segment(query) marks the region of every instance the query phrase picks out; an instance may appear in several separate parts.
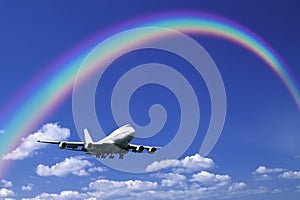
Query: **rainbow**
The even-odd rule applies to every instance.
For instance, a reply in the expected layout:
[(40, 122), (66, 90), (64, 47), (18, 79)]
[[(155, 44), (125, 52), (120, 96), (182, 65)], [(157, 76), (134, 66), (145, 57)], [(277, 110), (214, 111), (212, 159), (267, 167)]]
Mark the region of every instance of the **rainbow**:
[[(99, 33), (84, 42), (56, 61), (46, 70), (37, 76), (16, 94), (0, 112), (0, 129), (5, 130), (5, 134), (1, 134), (0, 156), (2, 157), (12, 149), (16, 147), (22, 138), (31, 133), (46, 122), (47, 118), (65, 99), (71, 95), (74, 81), (78, 70), (83, 60), (90, 50), (106, 38), (119, 32), (133, 28), (144, 27), (159, 27), (173, 29), (181, 32), (212, 36), (222, 38), (233, 42), (247, 49), (263, 60), (270, 69), (275, 72), (285, 85), (300, 110), (300, 95), (297, 83), (282, 60), (277, 54), (269, 45), (256, 35), (244, 27), (238, 24), (218, 16), (201, 13), (179, 12), (159, 15), (155, 15), (133, 21), (114, 28), (106, 32)], [(117, 52), (119, 48), (125, 48), (133, 44), (149, 40), (154, 36), (151, 33), (140, 36), (136, 36), (130, 40), (122, 41), (117, 45), (111, 44), (109, 48), (95, 61), (95, 65), (88, 66), (86, 77), (93, 72), (94, 68), (99, 66)], [(0, 163), (0, 176), (3, 176), (11, 161), (2, 160)], [(161, 37), (158, 33), (155, 37)]]

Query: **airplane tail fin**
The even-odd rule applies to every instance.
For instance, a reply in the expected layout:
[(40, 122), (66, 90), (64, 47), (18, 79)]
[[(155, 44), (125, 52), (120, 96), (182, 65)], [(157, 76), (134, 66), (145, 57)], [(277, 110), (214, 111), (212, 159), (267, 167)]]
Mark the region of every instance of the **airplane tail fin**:
[(84, 135), (85, 143), (87, 143), (88, 144), (93, 142), (93, 141), (87, 129), (84, 129)]

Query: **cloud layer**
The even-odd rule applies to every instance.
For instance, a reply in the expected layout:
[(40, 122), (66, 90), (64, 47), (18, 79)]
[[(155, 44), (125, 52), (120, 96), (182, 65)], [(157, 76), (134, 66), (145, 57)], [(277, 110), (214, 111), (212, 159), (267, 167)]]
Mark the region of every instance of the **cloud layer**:
[[(242, 182), (234, 182), (229, 174), (219, 174), (209, 171), (215, 167), (213, 160), (209, 158), (204, 158), (197, 154), (186, 157), (180, 160), (172, 160), (173, 163), (159, 172), (150, 174), (151, 180), (110, 180), (103, 177), (92, 181), (85, 187), (78, 191), (72, 190), (66, 190), (59, 193), (43, 193), (31, 198), (25, 198), (22, 200), (33, 200), (48, 199), (50, 200), (63, 199), (139, 199), (147, 197), (147, 199), (199, 199), (199, 197), (206, 199), (214, 198), (233, 197), (236, 195), (262, 192), (262, 189), (253, 190), (249, 189), (246, 183)], [(82, 157), (67, 158), (63, 161), (52, 166), (38, 165), (36, 172), (42, 176), (61, 176), (69, 174), (80, 176), (95, 170), (101, 171), (101, 168), (94, 166), (94, 164)], [(150, 165), (153, 168), (165, 166), (160, 163), (168, 163), (170, 160), (166, 160)], [(165, 172), (167, 168), (169, 172)]]

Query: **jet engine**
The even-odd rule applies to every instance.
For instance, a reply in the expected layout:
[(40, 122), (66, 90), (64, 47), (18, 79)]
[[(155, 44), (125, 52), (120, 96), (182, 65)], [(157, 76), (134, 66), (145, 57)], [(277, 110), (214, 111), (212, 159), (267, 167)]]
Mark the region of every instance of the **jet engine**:
[(141, 153), (144, 149), (144, 147), (143, 146), (139, 146), (135, 148), (135, 152)]
[(60, 150), (61, 149), (65, 149), (67, 145), (65, 142), (60, 142), (59, 145)]
[(155, 153), (157, 149), (154, 147), (152, 147), (148, 149), (148, 153), (152, 153), (151, 154)]
[(88, 149), (92, 149), (93, 148), (93, 144), (92, 143), (88, 143), (87, 147)]

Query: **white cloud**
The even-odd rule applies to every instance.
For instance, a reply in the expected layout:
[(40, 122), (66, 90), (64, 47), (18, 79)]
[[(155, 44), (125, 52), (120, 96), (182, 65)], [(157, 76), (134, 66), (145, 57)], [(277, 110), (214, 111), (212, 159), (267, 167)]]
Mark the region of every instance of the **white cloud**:
[(273, 178), (270, 175), (270, 174), (277, 173), (285, 171), (285, 169), (281, 168), (268, 168), (264, 166), (260, 166), (252, 173), (253, 175), (255, 180), (260, 181), (270, 180)]
[(3, 198), (11, 197), (15, 196), (15, 193), (13, 191), (6, 188), (1, 188), (0, 191), (0, 197)]
[(167, 173), (165, 174), (156, 174), (155, 176), (158, 178), (163, 178), (162, 182), (161, 180), (161, 185), (164, 187), (168, 187), (179, 186), (186, 185), (186, 177), (184, 175), (173, 173)]
[(103, 167), (92, 167), (88, 169), (88, 172), (92, 173), (97, 172), (103, 172), (107, 171), (107, 169)]
[(272, 173), (281, 172), (285, 171), (285, 169), (279, 168), (267, 168), (264, 166), (260, 166), (255, 170), (256, 171), (252, 173), (255, 174), (260, 174), (258, 175), (264, 174), (268, 174)]
[(232, 192), (240, 190), (246, 187), (248, 185), (243, 182), (238, 182), (240, 183), (234, 183), (228, 188), (230, 192), (231, 190)]
[(38, 165), (36, 169), (36, 173), (40, 176), (64, 176), (70, 174), (76, 175), (79, 176), (87, 176), (91, 174), (89, 173), (101, 172), (105, 172), (107, 169), (103, 167), (97, 167), (93, 165), (95, 164), (89, 161), (90, 160), (85, 160), (83, 156), (75, 156), (77, 157), (64, 158), (66, 159), (61, 162), (57, 163), (56, 164), (52, 166), (48, 166), (41, 164)]
[(23, 185), (21, 189), (23, 191), (31, 191), (33, 188), (33, 184), (29, 183), (28, 185)]
[(0, 130), (0, 134), (4, 134), (5, 132), (5, 130)]
[(273, 179), (272, 178), (270, 175), (266, 174), (259, 175), (255, 174), (254, 175), (255, 180), (260, 181), (269, 180)]
[(279, 189), (276, 188), (272, 190), (271, 193), (275, 193), (273, 194), (277, 193), (281, 193), (282, 191), (283, 190)]
[(201, 184), (206, 186), (217, 185), (224, 185), (228, 184), (231, 180), (231, 177), (228, 175), (224, 175), (216, 174), (205, 171), (202, 171), (198, 173), (193, 175), (191, 181), (193, 182), (197, 182), (201, 183)]
[[(151, 192), (154, 189), (156, 189), (158, 184), (155, 182), (136, 180), (121, 181), (117, 181), (102, 179), (100, 179), (89, 183), (89, 186), (84, 190), (89, 190), (85, 192), (71, 191), (63, 191), (59, 194), (55, 194), (43, 193), (35, 197), (31, 198), (24, 198), (21, 200), (59, 200), (64, 199), (68, 200), (87, 199), (91, 200), (102, 199), (113, 199), (117, 198), (128, 199), (132, 199), (139, 196), (139, 194), (143, 194), (147, 191)], [(145, 197), (144, 194), (139, 198)]]
[(296, 188), (296, 192), (300, 192), (300, 185), (297, 185)]
[(208, 158), (201, 157), (199, 154), (196, 154), (192, 156), (188, 156), (181, 160), (169, 159), (164, 160), (160, 161), (156, 161), (146, 167), (146, 171), (150, 172), (160, 170), (160, 169), (173, 168), (172, 170), (177, 173), (187, 173), (196, 171), (204, 169), (211, 169), (216, 166), (215, 165), (212, 159)]
[(13, 186), (12, 182), (4, 179), (2, 179), (1, 182), (2, 187), (8, 188), (13, 187)]
[(71, 174), (79, 176), (88, 176), (89, 174), (87, 170), (89, 169), (87, 168), (93, 167), (93, 165), (90, 161), (86, 160), (85, 160), (81, 157), (77, 156), (79, 157), (74, 157), (66, 158), (65, 160), (50, 167), (42, 164), (39, 164), (36, 169), (36, 173), (40, 176), (64, 176), (68, 174)]
[[(87, 187), (83, 188), (83, 192), (75, 191), (64, 191), (58, 194), (53, 194), (43, 193), (33, 198), (23, 199), (24, 200), (37, 200), (44, 199), (48, 200), (69, 199), (102, 199), (142, 199), (146, 198), (150, 200), (159, 199), (199, 199), (200, 196), (203, 199), (232, 199), (231, 197), (237, 196), (242, 193), (249, 194), (259, 193), (263, 192), (261, 189), (245, 191), (246, 183), (222, 184), (218, 182), (227, 183), (228, 177), (221, 175), (224, 178), (216, 178), (218, 181), (217, 185), (206, 186), (202, 186), (196, 183), (192, 183), (191, 185), (169, 184), (171, 182), (166, 182), (162, 181), (160, 184), (155, 181), (131, 180), (121, 181), (102, 179), (90, 182)], [(166, 174), (160, 174), (163, 180), (177, 180), (180, 182), (191, 183), (182, 175), (171, 173)]]
[(279, 175), (280, 178), (287, 179), (300, 179), (300, 171), (289, 171), (285, 172), (283, 174)]
[[(195, 156), (189, 156), (181, 160), (172, 160), (172, 167), (169, 166), (168, 172), (162, 171), (158, 173), (150, 175), (151, 179), (137, 180), (114, 180), (106, 179), (102, 177), (92, 181), (79, 191), (63, 191), (59, 193), (43, 193), (36, 196), (36, 197), (24, 199), (22, 200), (37, 200), (44, 199), (48, 200), (69, 199), (87, 199), (91, 200), (102, 199), (144, 199), (145, 197), (150, 200), (159, 199), (199, 199), (200, 196), (203, 199), (235, 199), (240, 198), (243, 196), (266, 193), (273, 193), (278, 191), (274, 189), (269, 189), (265, 187), (253, 188), (242, 182), (233, 182), (231, 177), (226, 174), (219, 174), (202, 170), (197, 173), (191, 172), (197, 169), (214, 167), (215, 165), (212, 159), (205, 159), (200, 157), (196, 154)], [(83, 165), (81, 168), (69, 170), (66, 172), (61, 172), (58, 166), (63, 165), (62, 163), (71, 163), (76, 161), (66, 160), (51, 167), (45, 166), (47, 175), (54, 174), (71, 174), (75, 171), (78, 171), (74, 174), (80, 174), (79, 171), (86, 173), (98, 172), (106, 169), (95, 167), (92, 163)], [(159, 162), (152, 168), (159, 167), (165, 168), (162, 162)], [(178, 171), (186, 172), (184, 175), (176, 172)], [(85, 160), (81, 157), (78, 157), (77, 160)], [(165, 160), (166, 164), (171, 160)], [(56, 171), (60, 171), (60, 173), (53, 173)]]
[(70, 130), (66, 128), (62, 128), (57, 124), (53, 124), (49, 123), (45, 125), (43, 125), (43, 126), (38, 132), (31, 134), (25, 138), (22, 138), (22, 142), (21, 143), (16, 149), (9, 153), (4, 156), (4, 159), (9, 160), (22, 160), (30, 156), (32, 156), (35, 151), (39, 149), (43, 148), (47, 145), (46, 144), (38, 143), (37, 140), (66, 140), (70, 135)]
[(171, 159), (165, 159), (167, 160), (157, 161), (156, 161), (152, 163), (146, 167), (146, 171), (149, 172), (156, 171), (162, 169), (171, 167), (176, 166), (178, 166), (180, 162), (179, 160)]
[[(87, 199), (88, 196), (86, 194), (80, 193), (77, 191), (63, 191), (58, 194), (55, 194), (43, 193), (33, 198), (22, 198), (22, 200), (62, 200), (60, 199), (69, 200), (76, 200)], [(91, 198), (90, 200), (92, 200)]]
[(145, 181), (137, 180), (117, 181), (104, 179), (100, 179), (90, 183), (88, 188), (91, 190), (102, 191), (107, 193), (111, 192), (115, 192), (114, 193), (116, 192), (111, 190), (117, 190), (122, 193), (123, 189), (124, 190), (128, 191), (125, 193), (125, 195), (129, 194), (127, 192), (130, 191), (147, 190), (154, 189), (156, 188), (158, 184), (155, 182)]

